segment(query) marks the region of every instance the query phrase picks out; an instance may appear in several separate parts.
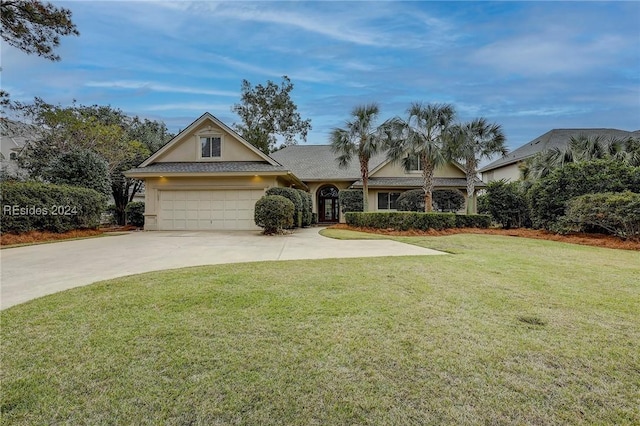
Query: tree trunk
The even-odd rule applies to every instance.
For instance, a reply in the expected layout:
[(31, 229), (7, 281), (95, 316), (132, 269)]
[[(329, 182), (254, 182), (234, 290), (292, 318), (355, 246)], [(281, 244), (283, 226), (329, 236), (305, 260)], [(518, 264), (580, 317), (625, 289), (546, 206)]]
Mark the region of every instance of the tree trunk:
[(363, 184), (363, 211), (365, 212), (369, 211), (368, 204), (368, 159), (360, 158), (360, 165), (361, 173)]
[(475, 179), (476, 175), (475, 170), (475, 164), (468, 161), (466, 169), (466, 181), (467, 193), (466, 214), (474, 214), (477, 212), (476, 209), (474, 196), (475, 190)]
[(423, 155), (422, 159), (422, 165), (423, 187), (424, 192), (425, 196), (425, 212), (430, 212), (433, 210), (432, 201), (432, 196), (434, 184), (434, 167), (432, 163)]

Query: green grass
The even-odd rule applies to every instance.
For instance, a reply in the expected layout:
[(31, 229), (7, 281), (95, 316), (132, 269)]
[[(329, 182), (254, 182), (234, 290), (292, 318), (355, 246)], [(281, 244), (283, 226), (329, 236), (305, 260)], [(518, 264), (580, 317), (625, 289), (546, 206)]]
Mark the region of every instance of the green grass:
[(1, 312), (2, 424), (350, 424), (640, 424), (640, 253), (509, 237), (478, 235), (454, 235), (445, 237), (397, 237), (393, 238), (453, 253), (447, 256), (272, 262), (192, 268), (139, 275), (108, 281), (43, 298)]

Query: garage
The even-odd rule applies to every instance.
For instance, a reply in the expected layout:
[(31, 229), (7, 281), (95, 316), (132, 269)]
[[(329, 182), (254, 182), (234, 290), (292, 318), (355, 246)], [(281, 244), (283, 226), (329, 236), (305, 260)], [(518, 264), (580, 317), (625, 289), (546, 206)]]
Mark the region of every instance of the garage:
[(254, 222), (254, 208), (256, 201), (264, 195), (264, 189), (232, 189), (227, 190), (159, 190), (159, 215), (158, 220), (159, 230), (254, 230), (259, 229)]

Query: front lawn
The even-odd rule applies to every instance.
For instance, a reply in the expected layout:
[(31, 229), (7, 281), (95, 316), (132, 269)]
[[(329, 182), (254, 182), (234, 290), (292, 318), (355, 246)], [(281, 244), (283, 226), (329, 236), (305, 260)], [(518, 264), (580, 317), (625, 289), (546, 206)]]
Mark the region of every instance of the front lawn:
[[(254, 263), (191, 268), (131, 276), (61, 293), (1, 311), (1, 424), (350, 424), (640, 424), (640, 253), (502, 236), (456, 235), (443, 237), (393, 237), (453, 254), (445, 256), (403, 257)], [(355, 237), (340, 232), (334, 229), (332, 236)]]

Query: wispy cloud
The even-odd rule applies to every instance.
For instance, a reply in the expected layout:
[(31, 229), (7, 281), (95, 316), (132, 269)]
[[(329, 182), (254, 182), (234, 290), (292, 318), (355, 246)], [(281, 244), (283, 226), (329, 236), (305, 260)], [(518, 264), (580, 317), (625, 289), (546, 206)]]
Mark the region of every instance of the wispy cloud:
[(203, 102), (184, 102), (182, 103), (168, 103), (152, 105), (144, 108), (147, 111), (194, 111), (198, 112), (209, 111), (222, 111), (229, 112), (232, 105), (228, 104), (219, 104)]
[(189, 87), (163, 84), (151, 82), (121, 80), (116, 81), (89, 81), (85, 83), (85, 87), (92, 87), (118, 89), (122, 89), (141, 90), (168, 93), (178, 93), (221, 96), (234, 97), (240, 96), (238, 92), (222, 90), (212, 90), (199, 87)]

